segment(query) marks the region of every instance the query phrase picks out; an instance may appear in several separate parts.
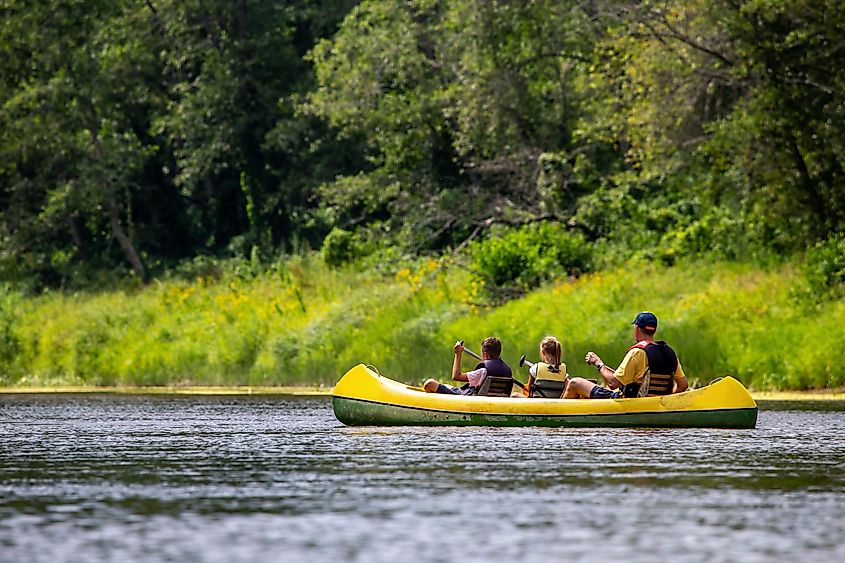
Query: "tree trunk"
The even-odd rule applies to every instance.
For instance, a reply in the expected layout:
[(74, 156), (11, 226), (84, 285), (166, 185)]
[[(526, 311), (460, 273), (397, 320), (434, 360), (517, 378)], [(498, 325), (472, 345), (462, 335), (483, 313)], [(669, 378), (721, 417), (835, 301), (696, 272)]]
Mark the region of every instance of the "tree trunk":
[[(136, 275), (146, 284), (147, 279), (145, 268), (141, 259), (124, 229), (120, 219), (120, 211), (114, 193), (113, 181), (103, 176), (102, 183), (105, 187), (105, 197), (112, 234), (119, 244)], [(96, 112), (92, 99), (89, 103), (92, 119), (92, 124), (88, 127), (94, 149), (94, 156), (97, 161), (102, 161), (102, 146), (97, 128)]]
[(120, 220), (119, 209), (113, 194), (109, 192), (107, 202), (110, 224), (113, 235), (118, 242), (136, 274), (143, 282), (147, 281), (145, 268), (137, 252), (131, 242), (124, 229)]
[(817, 181), (812, 176), (798, 144), (797, 140), (791, 131), (786, 131), (786, 137), (792, 158), (799, 175), (804, 192), (804, 199), (808, 202), (809, 207), (816, 217), (815, 228), (819, 234), (823, 233), (829, 228), (831, 223), (823, 197), (818, 188)]
[(77, 249), (78, 256), (85, 262), (88, 258), (87, 252), (78, 223), (79, 219), (77, 215), (72, 215), (69, 220), (69, 226), (73, 242)]

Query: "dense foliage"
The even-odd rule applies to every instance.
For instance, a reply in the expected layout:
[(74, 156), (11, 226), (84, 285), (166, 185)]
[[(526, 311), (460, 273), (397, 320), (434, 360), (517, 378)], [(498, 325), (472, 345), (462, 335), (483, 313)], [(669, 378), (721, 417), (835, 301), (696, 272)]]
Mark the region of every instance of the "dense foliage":
[[(444, 252), (467, 268), (477, 268), (491, 291), (533, 287), (550, 276), (586, 270), (586, 255), (602, 254), (605, 263), (633, 256), (669, 264), (688, 256), (714, 255), (730, 259), (800, 251), (845, 231), (845, 14), (834, 0), (705, 0), (678, 1), (548, 0), (464, 0), (176, 1), (6, 0), (0, 4), (0, 277), (31, 289), (85, 287), (132, 272), (142, 282), (201, 256), (243, 258), (255, 264), (326, 243), (323, 255), (333, 265), (369, 259), (369, 265)], [(535, 248), (530, 228), (559, 242), (549, 255), (503, 248), (502, 241)], [(567, 250), (572, 240), (587, 248), (583, 257)]]
[(840, 235), (818, 243), (808, 251), (806, 261), (804, 265), (804, 278), (809, 290), (808, 295), (814, 298), (841, 297), (845, 294), (845, 236)]
[(557, 278), (578, 275), (590, 269), (590, 247), (586, 245), (582, 235), (568, 232), (556, 224), (531, 224), (518, 228), (494, 234), (469, 248), (472, 257), (471, 270), (474, 274), (473, 299), (481, 298), (488, 302), (504, 301)]
[(313, 87), (314, 75), (304, 56), (320, 37), (329, 35), (354, 2), (339, 0), (285, 2), (249, 0), (222, 2), (153, 0), (149, 2), (54, 0), (38, 3), (10, 0), (0, 6), (0, 269), (4, 276), (42, 286), (86, 283), (90, 277), (126, 264), (142, 280), (176, 262), (199, 254), (270, 255), (277, 249), (290, 249), (308, 240), (309, 229), (324, 225), (311, 198), (314, 186), (360, 164), (352, 143), (341, 141), (319, 147), (326, 128), (316, 119), (297, 113), (297, 99)]

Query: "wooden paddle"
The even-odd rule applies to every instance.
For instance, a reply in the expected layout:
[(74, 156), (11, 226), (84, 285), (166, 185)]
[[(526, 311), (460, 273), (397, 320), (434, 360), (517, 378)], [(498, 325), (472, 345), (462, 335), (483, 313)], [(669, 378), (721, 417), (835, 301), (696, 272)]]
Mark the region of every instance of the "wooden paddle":
[[(483, 361), (482, 357), (464, 346), (464, 351), (468, 354), (474, 358), (478, 359), (479, 361)], [(526, 390), (526, 386), (514, 377), (512, 376), (514, 383), (518, 386), (524, 390)], [(520, 368), (522, 365), (522, 363), (525, 358), (524, 354), (520, 362)], [(464, 340), (459, 341), (462, 346), (464, 345)]]

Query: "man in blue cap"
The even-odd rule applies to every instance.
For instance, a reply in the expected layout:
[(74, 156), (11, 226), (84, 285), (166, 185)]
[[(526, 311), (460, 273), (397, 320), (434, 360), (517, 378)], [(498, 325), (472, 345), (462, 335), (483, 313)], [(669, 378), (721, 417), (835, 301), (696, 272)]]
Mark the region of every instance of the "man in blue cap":
[(673, 349), (664, 341), (654, 341), (658, 320), (652, 312), (640, 312), (632, 323), (634, 327), (634, 337), (637, 343), (629, 349), (619, 367), (615, 370), (605, 364), (597, 354), (591, 351), (586, 354), (585, 360), (589, 365), (594, 365), (608, 387), (599, 386), (584, 378), (574, 378), (570, 381), (563, 398), (615, 398), (666, 395), (685, 391), (689, 385), (679, 361)]

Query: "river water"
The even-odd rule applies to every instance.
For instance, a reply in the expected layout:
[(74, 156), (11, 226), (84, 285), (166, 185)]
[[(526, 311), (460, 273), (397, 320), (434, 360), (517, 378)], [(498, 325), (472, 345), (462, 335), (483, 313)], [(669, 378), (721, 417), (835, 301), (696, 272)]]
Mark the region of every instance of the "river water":
[(762, 403), (756, 430), (703, 430), (488, 428), (345, 428), (334, 418), (328, 397), (216, 397), (81, 395), (0, 395), (0, 560), (5, 562), (118, 561), (547, 561), (845, 561), (845, 402)]

